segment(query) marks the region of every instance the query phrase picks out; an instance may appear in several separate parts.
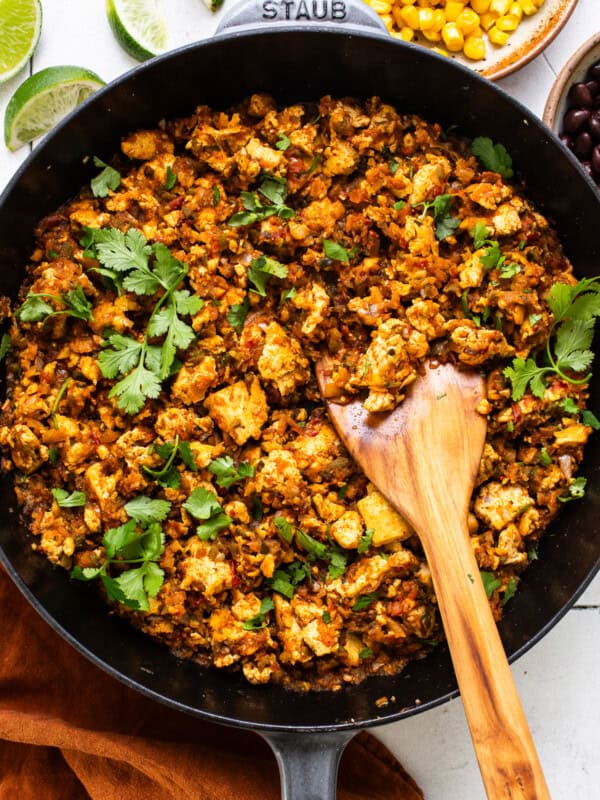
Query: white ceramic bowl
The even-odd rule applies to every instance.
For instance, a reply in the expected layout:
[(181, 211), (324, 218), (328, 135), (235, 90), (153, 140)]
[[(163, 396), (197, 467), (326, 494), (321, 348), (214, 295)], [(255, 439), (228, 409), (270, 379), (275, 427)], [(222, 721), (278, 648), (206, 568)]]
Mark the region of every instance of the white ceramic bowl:
[(543, 120), (555, 133), (560, 134), (562, 130), (562, 122), (567, 106), (567, 98), (570, 87), (575, 83), (584, 80), (587, 71), (592, 65), (600, 60), (600, 33), (596, 33), (589, 39), (571, 56), (558, 75), (549, 94), (543, 114)]

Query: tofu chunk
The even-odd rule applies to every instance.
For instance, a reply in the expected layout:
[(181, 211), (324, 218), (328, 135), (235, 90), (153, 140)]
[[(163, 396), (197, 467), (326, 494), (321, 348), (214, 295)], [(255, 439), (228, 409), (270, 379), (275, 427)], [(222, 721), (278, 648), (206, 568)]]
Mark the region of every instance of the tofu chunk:
[(304, 356), (299, 342), (288, 334), (278, 323), (273, 321), (268, 326), (265, 333), (265, 341), (261, 356), (258, 361), (258, 368), (262, 379), (273, 382), (282, 397), (286, 397), (298, 387), (309, 380), (308, 359)]
[(374, 546), (381, 546), (396, 541), (401, 541), (411, 536), (414, 532), (412, 528), (390, 504), (382, 494), (369, 484), (368, 494), (357, 502), (357, 507), (367, 529), (373, 529), (374, 532), (372, 542)]
[(514, 485), (503, 485), (499, 482), (493, 481), (484, 486), (479, 493), (474, 505), (477, 516), (487, 524), (498, 531), (503, 529), (517, 518), (528, 506), (533, 505), (533, 500), (524, 488)]
[(172, 396), (180, 400), (188, 406), (202, 401), (208, 390), (217, 383), (217, 373), (215, 359), (211, 356), (204, 356), (197, 365), (185, 365), (180, 369), (171, 389)]
[(249, 389), (244, 381), (239, 381), (207, 396), (205, 400), (205, 404), (211, 416), (224, 433), (229, 434), (238, 445), (243, 445), (251, 438), (259, 438), (261, 430), (268, 417), (268, 408), (265, 394), (257, 377), (254, 377)]

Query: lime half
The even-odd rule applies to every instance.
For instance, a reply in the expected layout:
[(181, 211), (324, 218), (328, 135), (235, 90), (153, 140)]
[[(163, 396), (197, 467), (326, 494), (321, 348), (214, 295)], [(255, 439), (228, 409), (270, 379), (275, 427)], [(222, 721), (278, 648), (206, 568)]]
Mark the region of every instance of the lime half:
[(107, 0), (107, 17), (115, 36), (121, 45), (131, 56), (140, 61), (144, 61), (157, 55), (166, 49), (168, 34), (165, 20), (161, 17), (155, 0)]
[(83, 68), (74, 66), (57, 66), (45, 69), (31, 76), (18, 88), (10, 100), (6, 109), (4, 121), (4, 133), (6, 146), (13, 151), (48, 131), (80, 103), (105, 83), (97, 74)]
[(42, 11), (40, 0), (0, 0), (0, 83), (7, 81), (19, 72), (25, 65), (35, 50), (40, 36), (42, 24)]

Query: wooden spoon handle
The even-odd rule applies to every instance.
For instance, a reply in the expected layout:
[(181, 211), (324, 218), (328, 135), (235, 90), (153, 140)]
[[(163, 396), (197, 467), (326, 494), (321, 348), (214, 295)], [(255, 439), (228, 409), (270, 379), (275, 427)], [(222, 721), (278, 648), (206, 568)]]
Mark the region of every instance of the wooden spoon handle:
[(551, 800), (535, 747), (496, 625), (491, 612), (466, 528), (455, 519), (444, 518), (440, 512), (429, 524), (439, 526), (422, 537), (423, 544), (431, 571), (447, 638), (462, 699), (488, 800)]

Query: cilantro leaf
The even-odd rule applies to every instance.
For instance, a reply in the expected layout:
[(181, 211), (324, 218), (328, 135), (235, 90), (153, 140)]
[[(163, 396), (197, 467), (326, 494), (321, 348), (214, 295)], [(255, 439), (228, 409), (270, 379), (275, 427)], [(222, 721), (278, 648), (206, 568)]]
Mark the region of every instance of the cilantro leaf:
[(522, 399), (530, 383), (532, 392), (537, 397), (543, 397), (545, 390), (544, 375), (552, 370), (548, 368), (539, 369), (536, 362), (532, 357), (525, 360), (522, 358), (515, 358), (512, 362), (512, 366), (508, 367), (503, 370), (503, 374), (509, 379), (512, 385), (512, 399), (516, 401)]
[(276, 277), (282, 279), (286, 277), (288, 273), (288, 267), (273, 259), (262, 255), (252, 261), (247, 273), (248, 279), (255, 287), (252, 291), (264, 297), (266, 296), (266, 287), (271, 277)]
[(330, 548), (327, 554), (327, 557), (329, 561), (328, 574), (330, 578), (335, 579), (344, 574), (347, 566), (348, 554), (339, 548)]
[(358, 612), (364, 610), (374, 603), (378, 598), (378, 592), (377, 591), (370, 593), (359, 596), (352, 607), (352, 611)]
[(143, 234), (135, 228), (131, 228), (125, 233), (115, 228), (111, 228), (93, 232), (93, 241), (98, 260), (106, 267), (117, 272), (126, 272), (132, 269), (146, 270), (152, 249)]
[(273, 610), (275, 606), (271, 598), (262, 598), (260, 606), (260, 610), (258, 614), (243, 623), (242, 628), (245, 630), (257, 630), (265, 627), (265, 616), (268, 612)]
[(140, 567), (124, 571), (118, 578), (114, 579), (116, 584), (123, 594), (125, 599), (121, 600), (122, 604), (137, 610), (147, 611), (149, 607), (148, 597), (154, 597), (159, 591), (164, 579), (164, 571), (155, 563), (147, 560)]
[(289, 544), (292, 542), (294, 535), (294, 529), (292, 525), (286, 518), (281, 516), (276, 516), (273, 521), (275, 527), (282, 538)]
[(128, 522), (116, 528), (109, 529), (104, 535), (102, 541), (108, 559), (113, 559), (134, 541), (138, 537), (137, 528), (137, 523), (135, 519), (130, 519)]
[(241, 304), (233, 304), (226, 314), (226, 318), (230, 325), (238, 334), (242, 331), (247, 314), (249, 310), (249, 298), (246, 296), (244, 300)]
[(332, 240), (323, 239), (323, 249), (326, 257), (343, 263), (349, 263), (352, 252)]
[(119, 172), (94, 155), (93, 162), (96, 167), (103, 168), (101, 172), (96, 177), (91, 180), (90, 184), (94, 197), (105, 198), (111, 190), (115, 191), (120, 186), (121, 180), (121, 176)]
[(295, 561), (275, 571), (272, 577), (268, 582), (270, 588), (289, 599), (292, 598), (296, 587), (305, 580), (310, 577), (311, 572), (310, 565), (304, 562), (299, 561)]
[(327, 553), (327, 547), (324, 543), (320, 542), (309, 535), (298, 529), (296, 531), (296, 541), (301, 547), (311, 555), (317, 558), (324, 558)]
[(16, 314), (17, 318), (23, 322), (38, 322), (43, 320), (54, 313), (54, 308), (42, 299), (42, 295), (29, 293), (21, 307), (17, 310)]
[(517, 582), (514, 577), (509, 580), (506, 588), (503, 594), (502, 604), (503, 606), (515, 595), (517, 587)]
[(371, 547), (374, 533), (374, 529), (371, 528), (366, 530), (359, 541), (357, 551), (360, 554), (364, 554)]
[(512, 262), (510, 263), (502, 265), (499, 270), (499, 277), (503, 279), (510, 279), (514, 277), (522, 271), (520, 265), (516, 263)]
[(199, 520), (206, 520), (199, 527), (198, 525), (196, 532), (200, 539), (207, 540), (214, 540), (219, 532), (230, 525), (232, 520), (228, 515), (224, 513), (223, 509), (214, 493), (202, 487), (198, 487), (192, 492), (183, 506), (192, 516)]
[(204, 300), (197, 295), (193, 295), (187, 290), (179, 290), (172, 293), (176, 304), (177, 313), (186, 316), (186, 315), (193, 316), (199, 312), (204, 307)]
[(11, 346), (11, 337), (6, 331), (2, 336), (0, 342), (0, 361), (5, 358), (5, 357), (10, 350)]
[(481, 164), (488, 170), (498, 173), (504, 178), (511, 178), (513, 175), (512, 160), (505, 147), (501, 143), (494, 144), (490, 138), (486, 137), (477, 137), (472, 141), (471, 150), (472, 154), (476, 156)]
[(114, 385), (109, 394), (109, 398), (117, 397), (117, 406), (129, 414), (136, 414), (142, 409), (147, 398), (153, 399), (159, 396), (161, 389), (161, 383), (155, 372), (147, 368), (144, 364), (145, 346), (141, 350), (140, 360), (136, 368)]
[(374, 654), (371, 648), (367, 647), (363, 647), (359, 652), (359, 657), (362, 661), (362, 659), (366, 659), (372, 657)]
[(489, 270), (496, 268), (501, 268), (505, 261), (505, 256), (502, 255), (499, 245), (497, 241), (493, 241), (485, 251), (479, 258), (480, 262), (484, 268), (484, 269)]
[(247, 477), (252, 477), (256, 469), (247, 462), (242, 462), (236, 467), (233, 460), (230, 456), (221, 456), (211, 461), (207, 468), (209, 472), (215, 475), (217, 485), (224, 488), (228, 488), (235, 483)]
[(54, 498), (58, 506), (62, 508), (73, 508), (85, 506), (87, 501), (85, 492), (81, 491), (74, 491), (69, 494), (68, 491), (61, 488), (52, 488), (51, 491)]
[(483, 248), (485, 244), (489, 243), (489, 238), (490, 231), (485, 224), (481, 222), (477, 222), (470, 232), (473, 239), (473, 246), (476, 251)]
[(178, 452), (181, 459), (185, 466), (193, 472), (198, 472), (198, 468), (196, 464), (195, 458), (189, 442), (185, 441), (178, 444)]
[[(104, 377), (111, 378), (125, 374), (135, 367), (139, 361), (141, 353), (143, 349), (143, 345), (130, 337), (124, 336), (120, 334), (112, 334), (103, 344), (105, 348), (98, 356), (98, 363)], [(109, 344), (112, 349), (108, 349)]]
[(556, 366), (559, 371), (570, 370), (577, 372), (582, 372), (590, 367), (594, 357), (593, 353), (589, 348), (593, 340), (594, 326), (594, 319), (588, 320), (566, 320), (558, 328), (554, 347)]
[(488, 599), (491, 598), (495, 590), (501, 586), (501, 581), (495, 577), (493, 573), (485, 571), (480, 570), (480, 574), (484, 587)]
[(595, 430), (600, 430), (600, 422), (594, 413), (586, 409), (582, 410), (582, 420), (583, 424), (593, 428)]
[(212, 203), (213, 207), (216, 207), (220, 201), (221, 197), (220, 190), (218, 186), (214, 184), (212, 191)]
[(581, 499), (585, 494), (585, 489), (587, 482), (587, 478), (580, 476), (572, 481), (568, 488), (568, 495), (557, 498), (559, 501), (565, 503), (575, 499)]
[(131, 518), (144, 525), (148, 525), (155, 522), (159, 522), (165, 520), (170, 510), (171, 506), (170, 501), (158, 499), (154, 499), (143, 495), (140, 495), (125, 504), (125, 511)]
[(283, 151), (287, 150), (291, 144), (291, 140), (285, 133), (281, 133), (279, 139), (276, 143), (275, 146), (278, 150)]
[(545, 448), (542, 448), (540, 452), (540, 464), (543, 466), (548, 466), (552, 463), (552, 459)]
[(164, 188), (169, 191), (173, 189), (177, 182), (177, 176), (170, 165), (167, 165), (166, 170)]

